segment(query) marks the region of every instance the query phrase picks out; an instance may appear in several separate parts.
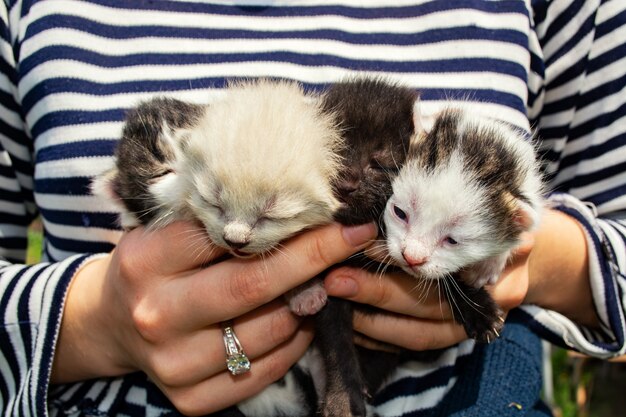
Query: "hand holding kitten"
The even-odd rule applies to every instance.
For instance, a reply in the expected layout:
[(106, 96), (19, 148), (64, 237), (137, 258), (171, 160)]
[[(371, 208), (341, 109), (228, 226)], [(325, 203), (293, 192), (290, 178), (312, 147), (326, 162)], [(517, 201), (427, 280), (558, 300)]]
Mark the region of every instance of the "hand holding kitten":
[[(344, 298), (381, 309), (380, 314), (363, 314), (355, 310), (354, 323), (355, 330), (366, 337), (356, 341), (366, 347), (378, 349), (377, 342), (406, 349), (418, 351), (449, 347), (468, 338), (463, 326), (454, 321), (448, 301), (439, 293), (436, 285), (428, 285), (428, 281), (416, 282), (415, 278), (403, 272), (385, 273), (382, 279), (379, 274), (356, 268), (343, 267), (329, 272), (324, 284), (329, 295)], [(534, 234), (524, 232), (521, 244), (513, 251), (513, 255), (498, 281), (495, 285), (486, 287), (498, 305), (506, 312), (520, 305), (525, 299), (529, 285), (528, 264), (530, 254), (534, 244)], [(386, 255), (372, 246), (368, 251), (375, 260), (383, 261)]]
[[(204, 414), (227, 407), (255, 394), (280, 377), (303, 355), (313, 336), (308, 326), (300, 326), (301, 320), (289, 312), (281, 297), (284, 292), (314, 276), (333, 264), (360, 250), (375, 233), (373, 225), (349, 228), (333, 224), (300, 235), (285, 243), (280, 252), (262, 259), (219, 258), (225, 253), (209, 241), (201, 228), (190, 223), (177, 222), (162, 229), (148, 232), (141, 227), (124, 234), (115, 250), (110, 254), (92, 261), (79, 270), (69, 290), (52, 376), (54, 384), (94, 377), (115, 376), (142, 370), (152, 379), (180, 411), (186, 414)], [(252, 371), (234, 378), (226, 369), (224, 347), (219, 322), (232, 318), (239, 337), (253, 363)]]

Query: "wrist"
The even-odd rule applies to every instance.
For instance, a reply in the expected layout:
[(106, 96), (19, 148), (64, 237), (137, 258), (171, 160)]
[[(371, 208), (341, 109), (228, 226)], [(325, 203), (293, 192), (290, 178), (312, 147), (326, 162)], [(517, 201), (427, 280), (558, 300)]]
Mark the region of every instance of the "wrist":
[(130, 372), (131, 368), (118, 358), (123, 358), (118, 342), (116, 344), (114, 317), (112, 310), (114, 303), (105, 287), (110, 255), (90, 259), (76, 272), (67, 292), (59, 336), (57, 342), (51, 375), (51, 383), (63, 383), (99, 377), (115, 376)]
[(535, 243), (529, 257), (529, 287), (525, 302), (558, 312), (578, 323), (592, 327), (598, 326), (599, 322), (594, 307), (589, 275), (588, 253), (586, 236), (582, 227), (574, 218), (556, 210), (546, 209), (539, 229), (535, 233)]

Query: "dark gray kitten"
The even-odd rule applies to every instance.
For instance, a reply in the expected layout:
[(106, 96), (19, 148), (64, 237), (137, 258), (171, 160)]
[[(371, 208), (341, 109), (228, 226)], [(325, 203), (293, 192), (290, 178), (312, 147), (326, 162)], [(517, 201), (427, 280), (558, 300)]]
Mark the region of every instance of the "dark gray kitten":
[[(415, 109), (419, 95), (413, 90), (378, 79), (364, 79), (332, 86), (325, 97), (325, 107), (334, 110), (339, 116), (346, 145), (343, 155), (344, 167), (335, 186), (336, 194), (342, 205), (335, 215), (335, 220), (348, 225), (362, 224), (373, 221), (381, 224), (385, 205), (392, 192), (391, 182), (404, 162), (411, 139), (415, 133), (416, 119), (419, 113)], [(383, 352), (371, 351), (355, 346), (352, 328), (352, 308), (364, 308), (342, 299), (330, 298), (328, 304), (316, 317), (316, 344), (322, 353), (327, 375), (322, 411), (324, 416), (363, 416), (367, 414), (366, 403), (377, 390), (385, 377), (395, 368), (397, 357)], [(372, 261), (363, 257), (350, 259), (349, 264), (361, 267), (374, 267)]]
[[(364, 78), (332, 85), (324, 97), (324, 106), (338, 115), (346, 146), (342, 153), (344, 164), (335, 183), (336, 196), (342, 203), (335, 215), (336, 220), (348, 226), (370, 222), (382, 223), (382, 215), (387, 201), (392, 192), (391, 183), (404, 161), (412, 138), (415, 133), (415, 122), (418, 94), (413, 90), (379, 79)], [(353, 308), (366, 308), (345, 300), (330, 297), (326, 306), (315, 317), (316, 333), (315, 345), (321, 353), (326, 374), (326, 382), (320, 403), (321, 413), (325, 416), (366, 416), (367, 401), (377, 390), (385, 377), (395, 368), (398, 356), (376, 351), (368, 350), (355, 346), (352, 325)], [(378, 265), (361, 255), (348, 260), (347, 265), (377, 269)]]

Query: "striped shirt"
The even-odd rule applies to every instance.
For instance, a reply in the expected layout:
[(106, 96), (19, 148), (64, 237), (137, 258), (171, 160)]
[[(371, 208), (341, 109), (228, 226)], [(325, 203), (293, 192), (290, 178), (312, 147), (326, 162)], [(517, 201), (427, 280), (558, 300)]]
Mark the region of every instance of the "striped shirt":
[[(530, 0), (476, 1), (383, 0), (163, 1), (66, 0), (42, 1), (5, 0), (0, 8), (0, 311), (3, 316), (0, 334), (0, 409), (7, 415), (87, 414), (96, 415), (162, 415), (169, 407), (142, 373), (49, 388), (50, 371), (67, 287), (76, 269), (91, 257), (111, 250), (120, 236), (114, 206), (90, 194), (90, 179), (113, 165), (112, 156), (127, 109), (154, 95), (166, 95), (197, 103), (208, 103), (218, 97), (227, 80), (265, 76), (293, 79), (316, 91), (351, 74), (386, 75), (420, 91), (423, 114), (428, 121), (448, 101), (472, 101), (476, 110), (530, 132), (533, 126), (539, 141), (553, 206), (576, 218), (583, 225), (588, 243), (592, 292), (602, 328), (599, 332), (580, 326), (560, 314), (534, 306), (523, 306), (518, 313), (546, 339), (602, 358), (626, 353), (624, 334), (626, 248), (626, 2), (618, 0)], [(475, 344), (469, 340), (447, 350), (436, 362), (406, 362), (393, 375), (373, 401), (382, 416), (424, 415), (440, 406), (457, 379), (457, 364), (471, 357)], [(40, 214), (44, 227), (44, 262), (33, 266), (24, 265), (27, 225)]]

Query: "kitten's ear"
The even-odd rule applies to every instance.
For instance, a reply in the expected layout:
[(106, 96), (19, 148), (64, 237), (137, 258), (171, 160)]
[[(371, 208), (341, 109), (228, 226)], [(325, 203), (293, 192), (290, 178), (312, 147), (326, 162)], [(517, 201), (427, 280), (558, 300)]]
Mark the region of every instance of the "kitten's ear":
[(117, 168), (113, 168), (94, 178), (91, 184), (91, 190), (93, 195), (102, 197), (111, 203), (114, 207), (120, 211), (119, 223), (122, 228), (127, 229), (131, 229), (139, 225), (139, 221), (128, 209), (124, 203), (124, 201), (117, 191), (119, 178), (119, 173)]
[(525, 231), (529, 231), (533, 229), (538, 225), (539, 221), (539, 213), (529, 204), (519, 199), (515, 199), (514, 217), (514, 221), (521, 229)]
[(158, 136), (159, 145), (164, 155), (171, 155), (174, 161), (180, 160), (187, 141), (188, 133), (187, 129), (180, 129), (174, 130), (164, 121), (162, 125), (160, 134)]
[(105, 172), (94, 178), (91, 184), (91, 190), (93, 195), (104, 197), (110, 200), (115, 201), (119, 201), (122, 199), (116, 191), (116, 186), (118, 178), (118, 168), (112, 168)]
[(417, 95), (415, 100), (412, 111), (413, 122), (414, 132), (416, 136), (420, 135), (421, 133), (425, 132), (422, 116), (421, 109), (421, 101), (419, 95)]
[(428, 133), (423, 122), (423, 119), (421, 111), (421, 101), (418, 95), (416, 99), (413, 106), (413, 114), (412, 112), (414, 131), (409, 143), (409, 154), (412, 154), (416, 152), (415, 149), (419, 141)]

